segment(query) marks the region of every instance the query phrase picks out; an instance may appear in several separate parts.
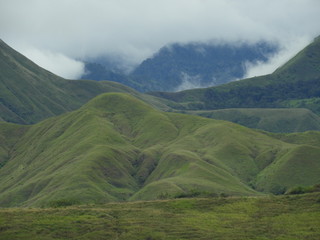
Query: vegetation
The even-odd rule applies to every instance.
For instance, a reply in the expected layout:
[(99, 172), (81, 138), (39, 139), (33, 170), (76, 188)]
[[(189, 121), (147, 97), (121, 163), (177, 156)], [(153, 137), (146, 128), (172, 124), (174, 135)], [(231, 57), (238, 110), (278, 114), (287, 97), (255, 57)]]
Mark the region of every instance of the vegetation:
[(298, 186), (288, 190), (286, 193), (287, 194), (303, 194), (307, 193), (320, 192), (320, 184), (316, 184), (318, 185), (310, 186)]
[(79, 203), (102, 203), (108, 201), (161, 199), (189, 196), (246, 195), (258, 195), (262, 192), (282, 193), (288, 189), (299, 185), (309, 186), (320, 182), (319, 174), (320, 164), (317, 157), (320, 153), (320, 132), (314, 132), (292, 135), (274, 135), (249, 129), (232, 123), (187, 115), (161, 112), (128, 94), (118, 93), (109, 93), (98, 96), (76, 111), (46, 120), (34, 125), (22, 126), (5, 123), (0, 123), (2, 140), (11, 135), (11, 140), (3, 146), (0, 162), (6, 163), (0, 170), (0, 206), (50, 206), (73, 203), (75, 199)]
[(0, 239), (43, 239), (47, 240), (52, 239), (150, 239), (214, 239), (229, 240), (252, 239), (299, 240), (303, 239), (318, 240), (320, 236), (319, 222), (320, 218), (320, 194), (305, 194), (275, 197), (256, 197), (226, 198), (222, 197), (167, 200), (146, 202), (118, 203), (112, 203), (101, 205), (89, 205), (55, 208), (22, 208), (0, 209)]

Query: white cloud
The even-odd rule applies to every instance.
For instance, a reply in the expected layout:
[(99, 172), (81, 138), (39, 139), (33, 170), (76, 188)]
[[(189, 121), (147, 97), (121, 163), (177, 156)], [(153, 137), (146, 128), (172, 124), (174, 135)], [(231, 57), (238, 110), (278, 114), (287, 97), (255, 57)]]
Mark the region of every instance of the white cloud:
[(13, 47), (22, 43), (26, 43), (38, 49), (45, 49), (54, 53), (61, 53), (69, 58), (78, 59), (90, 57), (96, 57), (104, 54), (117, 55), (126, 60), (128, 64), (138, 63), (166, 44), (174, 42), (209, 41), (235, 42), (239, 41), (254, 42), (261, 40), (277, 42), (283, 47), (289, 42), (302, 37), (310, 40), (320, 34), (320, 0), (186, 0), (62, 0), (0, 0), (0, 24), (1, 38)]
[(284, 64), (293, 57), (310, 42), (310, 39), (306, 38), (298, 38), (300, 39), (296, 39), (296, 41), (292, 42), (288, 41), (286, 46), (285, 46), (276, 54), (272, 56), (270, 56), (268, 61), (266, 62), (259, 61), (257, 62), (248, 62), (245, 64), (246, 70), (246, 74), (243, 78), (248, 78), (257, 76), (261, 75), (265, 75), (273, 72), (278, 68)]
[(84, 71), (84, 65), (82, 62), (74, 60), (60, 53), (54, 53), (47, 50), (42, 51), (38, 49), (32, 48), (26, 48), (19, 51), (23, 54), (27, 56), (31, 59), (38, 65), (62, 77), (69, 79), (77, 79), (83, 75)]
[(201, 83), (201, 77), (197, 75), (195, 76), (191, 76), (188, 74), (184, 72), (181, 72), (181, 83), (175, 90), (174, 88), (174, 92), (182, 91), (184, 90), (198, 88), (204, 87)]

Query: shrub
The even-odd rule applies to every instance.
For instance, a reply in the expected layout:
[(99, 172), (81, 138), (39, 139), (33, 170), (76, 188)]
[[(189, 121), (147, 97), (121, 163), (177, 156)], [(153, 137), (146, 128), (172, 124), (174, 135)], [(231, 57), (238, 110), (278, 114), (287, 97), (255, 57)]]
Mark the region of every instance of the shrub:
[(61, 199), (53, 201), (52, 200), (49, 204), (49, 207), (57, 208), (59, 207), (63, 207), (79, 204), (79, 201), (74, 199)]
[(320, 192), (320, 184), (317, 184), (313, 186), (297, 186), (290, 189), (285, 193), (287, 194), (300, 194), (316, 192)]

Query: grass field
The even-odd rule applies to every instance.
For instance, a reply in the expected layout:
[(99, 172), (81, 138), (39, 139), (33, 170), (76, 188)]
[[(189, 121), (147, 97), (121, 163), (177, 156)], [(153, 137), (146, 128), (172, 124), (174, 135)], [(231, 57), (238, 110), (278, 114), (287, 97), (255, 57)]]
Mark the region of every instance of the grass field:
[(43, 240), (56, 239), (137, 239), (141, 240), (164, 239), (200, 239), (239, 240), (246, 239), (265, 240), (269, 239), (278, 240), (300, 240), (304, 239), (313, 240), (320, 240), (320, 193), (299, 195), (290, 195), (274, 197), (238, 197), (226, 198), (222, 197), (166, 200), (117, 203), (112, 203), (101, 205), (89, 205), (55, 208), (20, 208), (0, 209), (0, 239), (39, 239)]

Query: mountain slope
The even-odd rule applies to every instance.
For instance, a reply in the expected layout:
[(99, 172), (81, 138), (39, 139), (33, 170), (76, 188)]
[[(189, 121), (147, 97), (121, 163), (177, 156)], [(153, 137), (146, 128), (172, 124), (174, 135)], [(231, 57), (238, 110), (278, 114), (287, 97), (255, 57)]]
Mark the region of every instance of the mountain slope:
[(210, 110), (188, 111), (183, 111), (186, 113), (192, 114), (215, 119), (230, 121), (251, 128), (260, 129), (271, 132), (281, 132), (285, 133), (310, 131), (311, 130), (320, 131), (320, 117), (311, 111), (307, 109), (301, 108), (275, 108), (271, 109), (265, 108), (233, 108), (231, 109)]
[[(310, 137), (304, 134), (293, 137), (285, 135), (270, 135), (245, 128), (232, 123), (193, 116), (171, 113), (164, 113), (154, 109), (141, 101), (129, 95), (120, 93), (109, 93), (98, 96), (78, 110), (57, 117), (51, 118), (34, 125), (24, 126), (0, 123), (1, 140), (11, 134), (12, 138), (2, 147), (0, 156), (4, 166), (0, 170), (0, 206), (36, 206), (49, 205), (57, 201), (65, 201), (73, 203), (84, 203), (123, 200), (153, 199), (205, 192), (209, 194), (251, 195), (260, 194), (251, 188), (252, 186), (260, 191), (278, 193), (288, 188), (298, 185), (312, 185), (320, 181), (319, 177), (320, 164), (319, 159), (313, 157), (320, 154), (320, 134), (315, 132)], [(308, 151), (302, 163), (299, 157), (304, 151)], [(305, 139), (302, 144), (298, 142), (299, 136)], [(285, 175), (281, 174), (286, 166), (288, 170)], [(272, 181), (272, 186), (268, 180)]]
[(156, 98), (142, 95), (130, 88), (114, 82), (104, 81), (100, 82), (84, 80), (66, 80), (51, 73), (41, 68), (25, 57), (11, 48), (0, 39), (0, 118), (6, 121), (26, 124), (35, 123), (48, 117), (58, 115), (65, 112), (73, 110), (80, 107), (90, 99), (104, 92), (126, 92), (132, 94), (148, 101), (157, 106), (166, 108), (164, 104), (160, 103)]
[(320, 36), (299, 53), (286, 64), (278, 69), (273, 73), (269, 75), (242, 80), (220, 86), (204, 89), (189, 90), (176, 93), (150, 93), (153, 95), (172, 100), (181, 104), (181, 108), (194, 110), (205, 109), (243, 108), (260, 108), (291, 107), (302, 107), (307, 108), (316, 113), (320, 113), (319, 103), (320, 95)]

